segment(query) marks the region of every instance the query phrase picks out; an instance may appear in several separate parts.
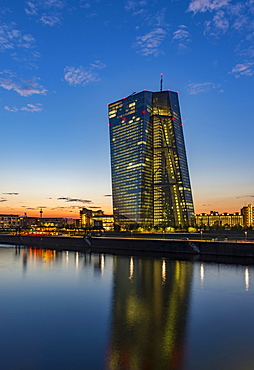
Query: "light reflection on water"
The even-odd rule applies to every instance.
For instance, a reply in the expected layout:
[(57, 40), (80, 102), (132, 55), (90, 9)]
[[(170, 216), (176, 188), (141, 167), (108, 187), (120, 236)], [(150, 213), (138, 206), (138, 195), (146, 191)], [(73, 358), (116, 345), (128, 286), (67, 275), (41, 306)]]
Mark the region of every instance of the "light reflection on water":
[(1, 369), (107, 369), (111, 370), (126, 369), (142, 369), (211, 370), (218, 369), (246, 370), (254, 368), (254, 358), (252, 349), (254, 344), (254, 326), (253, 322), (254, 292), (252, 284), (253, 266), (228, 265), (172, 260), (168, 258), (133, 257), (98, 254), (82, 254), (78, 252), (61, 252), (32, 248), (10, 248), (2, 247), (0, 251), (0, 329)]

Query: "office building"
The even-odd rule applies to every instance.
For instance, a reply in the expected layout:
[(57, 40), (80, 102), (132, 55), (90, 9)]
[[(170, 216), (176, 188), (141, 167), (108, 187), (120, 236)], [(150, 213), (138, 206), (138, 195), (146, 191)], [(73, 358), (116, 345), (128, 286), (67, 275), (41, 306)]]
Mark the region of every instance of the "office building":
[(230, 228), (238, 226), (239, 227), (243, 227), (244, 225), (243, 220), (243, 216), (241, 213), (237, 212), (230, 214), (226, 212), (220, 214), (219, 212), (211, 211), (210, 214), (204, 213), (196, 214), (196, 226), (200, 228), (200, 229), (213, 228), (222, 227), (226, 229), (230, 229)]
[(190, 226), (195, 223), (194, 209), (183, 134), (182, 124), (177, 92), (167, 91), (154, 92), (148, 91), (144, 91), (130, 95), (109, 105), (109, 117), (112, 179), (113, 211), (117, 222), (122, 226), (127, 226), (134, 223), (146, 228), (152, 226), (168, 226), (180, 228)]
[(248, 206), (244, 206), (241, 210), (241, 212), (243, 216), (243, 221), (244, 227), (253, 227), (254, 225), (254, 208), (250, 203)]
[(103, 229), (106, 231), (113, 231), (114, 229), (114, 219), (113, 215), (106, 215), (105, 216), (104, 211), (100, 210), (94, 211), (90, 209), (84, 208), (80, 211), (80, 221), (81, 227), (86, 228), (94, 228)]
[(0, 228), (15, 228), (20, 226), (20, 220), (18, 215), (8, 214), (0, 214)]

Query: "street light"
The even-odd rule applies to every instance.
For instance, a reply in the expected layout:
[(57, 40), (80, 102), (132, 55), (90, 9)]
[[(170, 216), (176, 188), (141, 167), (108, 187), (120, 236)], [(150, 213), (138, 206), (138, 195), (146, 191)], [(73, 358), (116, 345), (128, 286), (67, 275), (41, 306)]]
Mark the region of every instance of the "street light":
[(200, 233), (200, 237), (202, 241), (202, 236), (203, 232), (201, 229)]
[(248, 234), (246, 230), (245, 232), (245, 238), (246, 242), (248, 238)]

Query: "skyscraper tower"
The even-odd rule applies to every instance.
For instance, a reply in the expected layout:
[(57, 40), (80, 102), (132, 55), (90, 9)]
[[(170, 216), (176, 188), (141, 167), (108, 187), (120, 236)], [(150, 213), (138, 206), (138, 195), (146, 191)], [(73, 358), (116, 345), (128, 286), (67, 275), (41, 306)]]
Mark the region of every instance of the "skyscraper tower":
[(165, 91), (155, 92), (141, 91), (109, 105), (110, 146), (111, 150), (112, 191), (113, 199), (113, 212), (120, 225), (125, 226), (136, 223), (144, 227), (160, 225), (180, 228), (193, 225), (195, 221), (194, 210), (182, 126), (179, 104), (177, 92)]

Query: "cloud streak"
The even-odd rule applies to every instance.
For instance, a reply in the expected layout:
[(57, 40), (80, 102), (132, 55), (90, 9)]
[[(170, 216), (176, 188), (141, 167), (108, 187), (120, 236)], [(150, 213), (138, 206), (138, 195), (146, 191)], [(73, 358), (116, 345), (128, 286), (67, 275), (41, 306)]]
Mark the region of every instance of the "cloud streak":
[(145, 56), (152, 55), (156, 56), (160, 54), (162, 52), (159, 48), (161, 44), (165, 39), (167, 35), (167, 31), (160, 27), (157, 27), (152, 31), (142, 36), (137, 36), (136, 38), (136, 42), (132, 45), (137, 49), (137, 53), (138, 53)]
[(235, 75), (236, 78), (238, 78), (241, 76), (253, 76), (254, 74), (254, 62), (245, 62), (247, 63), (242, 63), (236, 64), (236, 66), (232, 68), (232, 69), (231, 73)]
[(7, 106), (4, 107), (4, 109), (10, 112), (12, 112), (25, 111), (34, 113), (35, 112), (41, 112), (43, 109), (42, 104), (38, 103), (36, 104), (27, 104), (26, 106), (19, 108), (18, 108), (15, 106), (11, 107)]
[(101, 79), (95, 71), (95, 70), (105, 68), (106, 65), (104, 64), (100, 61), (96, 61), (93, 63), (88, 67), (83, 67), (82, 65), (78, 67), (66, 66), (64, 70), (64, 79), (69, 85), (74, 86), (79, 86), (77, 85), (83, 86), (87, 85), (91, 83), (99, 82)]
[(11, 22), (13, 23), (3, 23), (0, 27), (0, 51), (3, 52), (8, 50), (12, 50), (16, 48), (27, 49), (31, 49), (35, 47), (35, 40), (32, 36), (31, 34), (22, 33), (17, 27), (16, 22)]
[(180, 50), (183, 50), (187, 48), (189, 43), (191, 42), (190, 34), (189, 33), (186, 26), (184, 25), (180, 25), (178, 29), (174, 32), (173, 33), (172, 41), (175, 42), (177, 42), (179, 51)]
[(52, 27), (58, 24), (59, 24), (60, 26), (61, 22), (60, 18), (55, 15), (50, 15), (52, 16), (44, 14), (40, 19), (40, 20), (44, 25), (48, 25)]
[(238, 2), (234, 4), (229, 0), (192, 0), (189, 5), (187, 12), (193, 12), (194, 14), (207, 12), (209, 19), (204, 22), (205, 27), (204, 32), (205, 35), (217, 38), (222, 34), (222, 35), (229, 31), (240, 31), (238, 32), (246, 31), (245, 40), (252, 39), (253, 35), (253, 29), (254, 27), (253, 22), (254, 4), (252, 0), (250, 1)]
[(138, 7), (142, 7), (146, 5), (147, 5), (147, 1), (145, 0), (138, 0), (140, 1), (136, 0), (137, 1), (133, 0), (128, 0), (125, 6), (125, 10), (134, 10), (138, 8)]
[(228, 4), (230, 0), (192, 0), (190, 3), (188, 8), (187, 11), (192, 12), (195, 14), (199, 12), (202, 12), (211, 11), (224, 7)]
[(46, 95), (47, 90), (42, 86), (38, 83), (39, 78), (35, 77), (27, 78), (29, 79), (18, 78), (14, 75), (10, 76), (5, 76), (7, 74), (4, 72), (0, 72), (0, 75), (5, 75), (3, 76), (5, 77), (0, 77), (0, 86), (4, 89), (10, 91), (14, 90), (13, 91), (17, 92), (20, 96), (27, 97), (36, 94), (42, 95)]
[(78, 198), (62, 197), (58, 197), (60, 198), (57, 198), (57, 200), (63, 200), (67, 202), (75, 202), (88, 203), (92, 203), (92, 201), (91, 200), (87, 200)]
[(26, 4), (25, 11), (28, 16), (33, 16), (38, 18), (38, 21), (47, 26), (51, 26), (51, 27), (62, 24), (61, 20), (62, 16), (61, 14), (62, 10), (66, 7), (66, 2), (61, 0), (35, 0), (33, 1), (27, 1)]
[(3, 193), (1, 194), (8, 195), (19, 195), (19, 193), (17, 192), (5, 192), (7, 193)]
[(38, 103), (37, 104), (33, 105), (35, 104), (27, 104), (27, 106), (23, 107), (20, 108), (21, 111), (25, 111), (34, 113), (35, 112), (41, 112), (43, 109), (42, 104)]
[(219, 87), (219, 85), (217, 85), (211, 82), (204, 82), (200, 83), (189, 83), (187, 86), (188, 93), (191, 95), (196, 95), (202, 93), (208, 92), (212, 89), (218, 89)]

